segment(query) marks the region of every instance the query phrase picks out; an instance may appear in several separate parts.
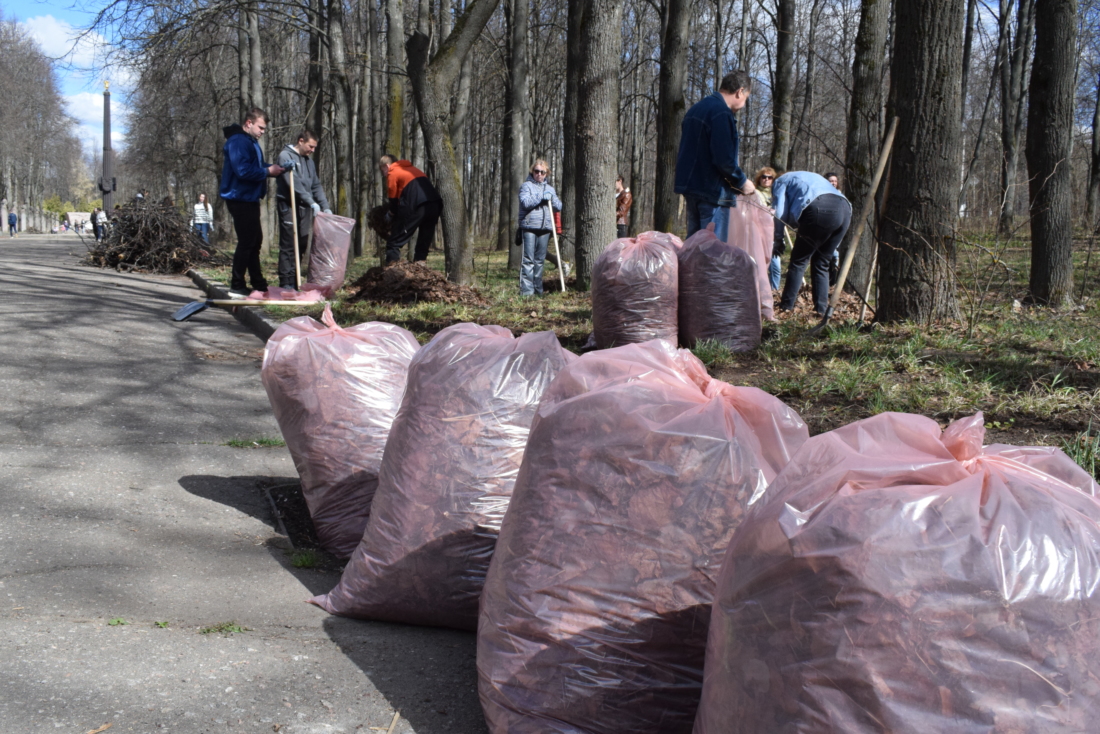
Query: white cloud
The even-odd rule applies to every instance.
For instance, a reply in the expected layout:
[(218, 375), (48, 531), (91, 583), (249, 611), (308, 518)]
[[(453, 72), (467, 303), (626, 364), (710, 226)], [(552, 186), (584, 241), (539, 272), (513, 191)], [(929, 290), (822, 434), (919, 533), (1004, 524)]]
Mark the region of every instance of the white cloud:
[(22, 22), (23, 27), (46, 55), (58, 61), (65, 67), (66, 75), (79, 86), (101, 85), (104, 80), (111, 80), (114, 87), (120, 91), (124, 91), (132, 87), (133, 77), (129, 70), (118, 66), (104, 67), (112, 48), (104, 36), (96, 32), (85, 32), (67, 22), (49, 15), (32, 17)]
[[(100, 150), (102, 145), (103, 95), (89, 92), (83, 92), (66, 96), (65, 101), (69, 114), (77, 121), (76, 134), (88, 150)], [(128, 110), (117, 97), (112, 96), (112, 146), (117, 150), (125, 139), (125, 127), (122, 123)]]

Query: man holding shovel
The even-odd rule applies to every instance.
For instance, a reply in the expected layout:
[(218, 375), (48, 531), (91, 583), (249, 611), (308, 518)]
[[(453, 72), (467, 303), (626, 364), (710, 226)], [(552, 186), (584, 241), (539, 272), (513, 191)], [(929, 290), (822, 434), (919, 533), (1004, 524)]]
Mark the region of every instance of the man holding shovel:
[[(313, 216), (323, 211), (331, 215), (331, 209), (322, 187), (315, 164), (311, 157), (318, 145), (317, 136), (308, 129), (302, 129), (298, 134), (296, 143), (285, 147), (278, 155), (278, 165), (289, 169), (277, 178), (276, 203), (280, 225), (278, 271), (280, 288), (298, 288), (297, 274), (302, 264), (294, 259), (306, 251), (312, 229)], [(295, 231), (298, 238), (297, 249), (295, 245)], [(291, 197), (291, 181), (295, 196)]]

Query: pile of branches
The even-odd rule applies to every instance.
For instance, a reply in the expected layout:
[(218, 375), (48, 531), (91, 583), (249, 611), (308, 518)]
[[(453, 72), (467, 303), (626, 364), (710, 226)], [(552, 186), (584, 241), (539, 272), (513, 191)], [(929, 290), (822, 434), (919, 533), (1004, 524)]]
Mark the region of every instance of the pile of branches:
[(138, 201), (128, 204), (114, 211), (106, 236), (97, 242), (89, 243), (85, 262), (96, 267), (113, 268), (119, 271), (164, 274), (180, 274), (200, 263), (219, 263), (226, 258), (216, 252), (195, 233), (186, 216), (170, 203), (147, 203)]
[(378, 303), (399, 303), (434, 302), (483, 306), (488, 304), (476, 289), (450, 283), (443, 274), (430, 268), (422, 262), (397, 261), (382, 267), (371, 268), (348, 288), (355, 293), (348, 302), (368, 301)]

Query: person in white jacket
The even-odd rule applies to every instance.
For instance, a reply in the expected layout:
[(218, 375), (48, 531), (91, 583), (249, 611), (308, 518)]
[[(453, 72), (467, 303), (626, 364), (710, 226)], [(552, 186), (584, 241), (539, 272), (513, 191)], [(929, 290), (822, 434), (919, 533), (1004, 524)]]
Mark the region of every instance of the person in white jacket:
[(194, 206), (194, 211), (192, 219), (192, 225), (197, 234), (208, 244), (210, 240), (210, 233), (213, 222), (213, 216), (212, 209), (206, 198), (205, 193), (199, 193), (197, 202)]

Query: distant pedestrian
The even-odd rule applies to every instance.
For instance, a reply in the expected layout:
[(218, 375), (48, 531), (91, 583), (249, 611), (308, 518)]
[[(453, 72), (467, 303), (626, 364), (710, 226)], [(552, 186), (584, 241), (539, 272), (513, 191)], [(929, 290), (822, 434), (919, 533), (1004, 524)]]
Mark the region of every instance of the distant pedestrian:
[(616, 180), (615, 186), (616, 190), (616, 216), (617, 238), (626, 238), (628, 235), (628, 228), (630, 212), (633, 202), (632, 195), (629, 189), (624, 186), (624, 179), (620, 174)]
[(551, 209), (561, 212), (562, 204), (553, 186), (547, 183), (550, 171), (547, 161), (538, 158), (531, 167), (529, 175), (519, 190), (519, 226), (522, 236), (522, 254), (519, 287), (521, 296), (541, 295), (543, 291), (543, 266), (552, 229), (556, 226)]
[[(852, 209), (849, 201), (821, 175), (811, 172), (787, 172), (776, 180), (772, 187), (772, 198), (776, 216), (788, 225), (796, 228), (796, 237), (791, 253), (786, 279), (779, 306), (780, 310), (793, 310), (807, 265), (812, 265), (811, 278), (814, 311), (824, 315), (828, 304), (830, 263), (850, 224)], [(781, 227), (776, 227), (773, 254), (781, 254), (785, 248)]]
[(749, 195), (755, 192), (754, 184), (741, 169), (739, 162), (739, 137), (734, 112), (743, 108), (751, 92), (751, 79), (746, 71), (738, 70), (729, 73), (722, 80), (718, 91), (693, 105), (685, 115), (682, 125), (681, 138), (676, 167), (675, 192), (684, 196), (687, 211), (688, 237), (712, 222), (716, 222), (715, 234), (724, 241), (728, 236), (728, 212), (719, 205), (728, 206), (723, 190)]
[(263, 161), (263, 153), (258, 141), (267, 129), (267, 112), (254, 107), (246, 114), (242, 123), (224, 127), (223, 167), (220, 192), (233, 219), (238, 241), (232, 264), (229, 292), (231, 296), (246, 297), (251, 293), (246, 286), (246, 270), (253, 290), (265, 291), (269, 288), (260, 263), (260, 254), (263, 238), (261, 220), (260, 199), (266, 195), (266, 178), (281, 175), (283, 169), (276, 164), (268, 164)]
[(839, 179), (837, 174), (833, 172), (828, 172), (824, 174), (824, 178), (835, 188), (839, 189)]
[[(298, 257), (304, 256), (307, 250), (314, 216), (322, 212), (332, 214), (331, 208), (322, 187), (315, 163), (311, 157), (318, 144), (317, 135), (308, 129), (301, 129), (294, 145), (289, 144), (279, 153), (278, 162), (282, 166), (293, 165), (296, 212), (299, 242)], [(278, 273), (281, 288), (297, 288), (294, 258), (294, 223), (290, 203), (290, 172), (279, 175), (276, 184), (276, 203), (280, 223)]]
[(109, 218), (107, 213), (104, 209), (100, 208), (98, 212), (97, 222), (98, 226), (98, 230), (101, 238), (104, 239), (108, 236), (109, 230)]
[(379, 167), (386, 179), (387, 195), (392, 214), (391, 234), (386, 245), (386, 262), (391, 263), (401, 259), (401, 248), (413, 238), (413, 232), (417, 234), (413, 261), (426, 260), (434, 239), (436, 226), (442, 211), (442, 198), (428, 178), (408, 160), (397, 160), (395, 155), (386, 154), (380, 157)]
[(17, 230), (18, 218), (17, 214), (13, 211), (11, 211), (8, 216), (8, 221), (9, 231), (10, 237), (15, 237)]
[(90, 220), (89, 220), (93, 235), (96, 242), (100, 242), (102, 238), (98, 216), (101, 211), (99, 207), (95, 207), (91, 213)]
[(213, 217), (212, 208), (206, 198), (205, 193), (199, 193), (197, 202), (193, 208), (192, 224), (197, 234), (205, 243), (209, 244), (210, 233), (213, 222)]
[[(771, 207), (772, 199), (772, 187), (777, 175), (775, 169), (768, 167), (761, 167), (754, 176), (755, 194), (760, 204), (767, 207)], [(781, 258), (773, 253), (768, 269), (769, 282), (773, 291), (778, 291), (781, 283)], [(786, 230), (782, 223), (775, 221), (773, 226)]]

